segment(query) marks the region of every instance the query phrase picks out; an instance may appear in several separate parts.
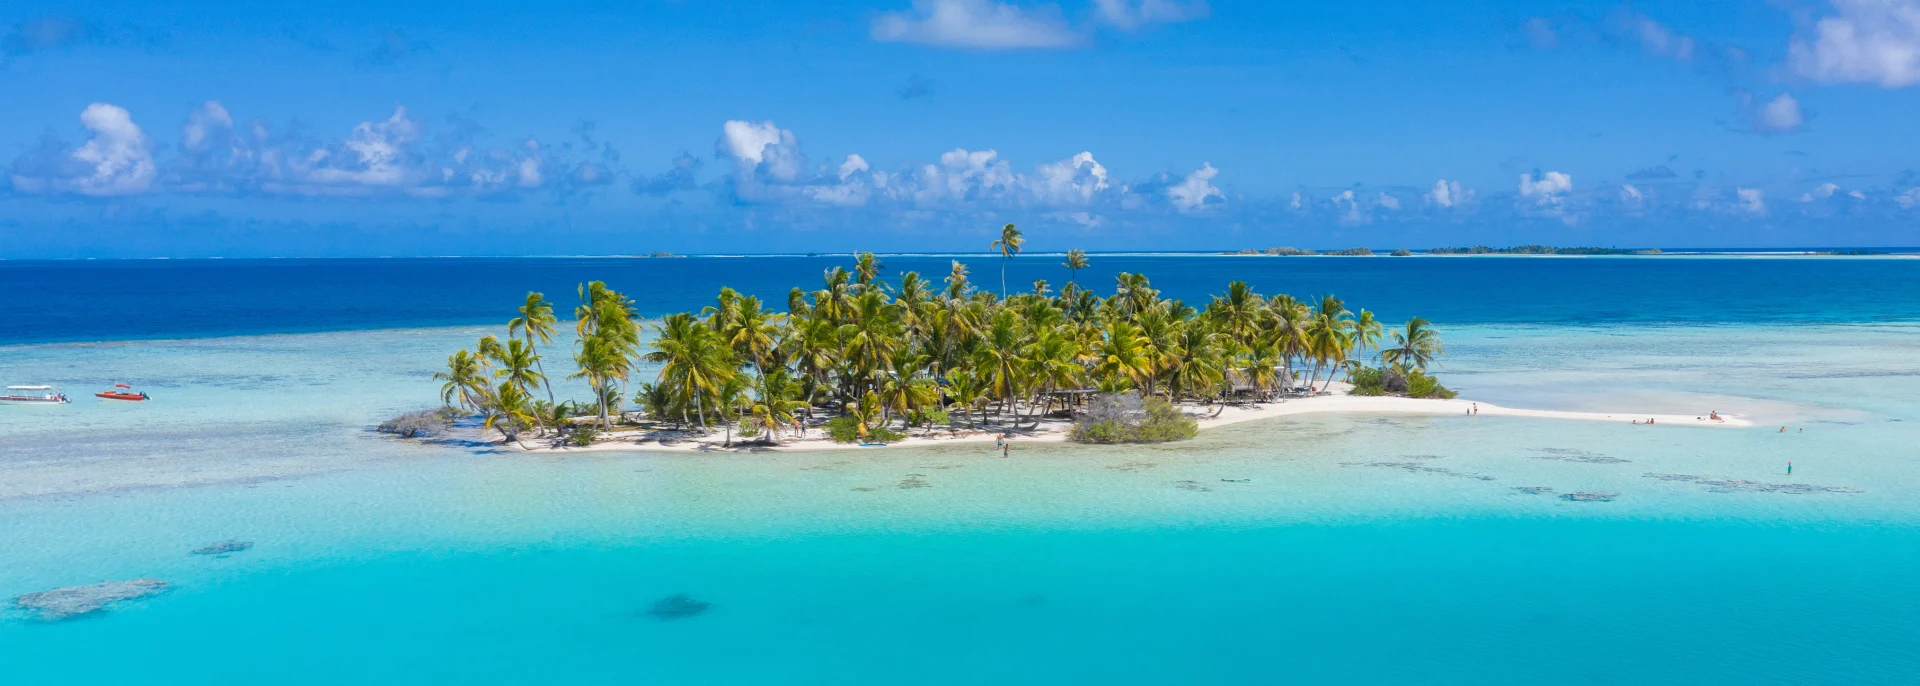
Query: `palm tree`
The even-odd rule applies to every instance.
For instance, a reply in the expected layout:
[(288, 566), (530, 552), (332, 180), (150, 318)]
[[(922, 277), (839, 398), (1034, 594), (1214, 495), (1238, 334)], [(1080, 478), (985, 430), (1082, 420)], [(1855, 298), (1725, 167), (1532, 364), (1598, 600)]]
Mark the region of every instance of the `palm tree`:
[(1371, 311), (1362, 308), (1350, 326), (1352, 341), (1356, 358), (1364, 360), (1365, 351), (1369, 348), (1378, 349), (1382, 334), (1382, 325)]
[(1115, 296), (1118, 300), (1124, 316), (1135, 316), (1151, 307), (1158, 299), (1158, 291), (1152, 288), (1146, 276), (1142, 274), (1121, 272), (1117, 277), (1117, 287)]
[(1148, 351), (1149, 341), (1141, 329), (1128, 321), (1116, 321), (1109, 324), (1099, 345), (1094, 371), (1103, 381), (1126, 380), (1137, 386), (1145, 386), (1152, 377), (1154, 366)]
[(875, 392), (869, 391), (857, 403), (851, 403), (846, 406), (847, 414), (855, 420), (857, 435), (861, 443), (867, 442), (870, 430), (880, 420), (883, 403)]
[(1250, 346), (1253, 340), (1256, 327), (1265, 307), (1265, 301), (1244, 282), (1236, 280), (1229, 283), (1227, 293), (1214, 298), (1207, 311), (1224, 332), (1238, 344)]
[[(557, 323), (551, 304), (546, 301), (541, 292), (529, 292), (524, 303), (518, 310), (519, 315), (509, 321), (509, 337), (519, 334), (523, 335), (529, 349), (534, 351), (536, 338), (541, 343), (550, 343)], [(543, 384), (546, 388), (550, 404), (554, 403), (554, 396), (550, 384), (547, 384), (543, 369), (536, 354), (535, 362)]]
[(952, 369), (945, 376), (946, 382), (945, 393), (951, 401), (951, 406), (960, 406), (969, 428), (974, 428), (975, 424), (972, 419), (972, 412), (987, 398), (984, 386), (978, 381), (977, 376), (966, 369)]
[(736, 375), (737, 366), (729, 348), (722, 343), (719, 334), (695, 321), (689, 314), (668, 315), (662, 324), (655, 325), (656, 337), (650, 344), (653, 349), (644, 359), (661, 365), (656, 383), (674, 396), (681, 407), (684, 422), (686, 409), (692, 409), (703, 428), (709, 425), (706, 408), (715, 405), (726, 384)]
[[(1023, 356), (1027, 365), (1026, 376), (1035, 387), (1035, 392), (1049, 392), (1067, 388), (1078, 388), (1085, 370), (1078, 360), (1079, 352), (1078, 341), (1068, 334), (1053, 328), (1044, 328), (1025, 349)], [(1051, 409), (1052, 398), (1050, 394), (1044, 403), (1035, 403), (1033, 408), (1036, 413)]]
[(876, 281), (878, 274), (884, 267), (871, 252), (858, 252), (856, 256), (856, 262), (855, 271), (858, 284), (863, 287), (869, 287)]
[(495, 361), (498, 366), (494, 373), (495, 378), (502, 379), (526, 392), (531, 393), (532, 389), (546, 381), (544, 374), (537, 370), (541, 357), (535, 354), (530, 343), (520, 339), (510, 339), (505, 347), (496, 349)]
[(1347, 329), (1352, 315), (1344, 306), (1343, 301), (1331, 295), (1324, 295), (1314, 309), (1305, 331), (1307, 353), (1314, 358), (1315, 366), (1312, 376), (1316, 377), (1323, 366), (1330, 367), (1327, 382), (1330, 383), (1339, 363), (1345, 359), (1351, 346)]
[(444, 381), (441, 392), (442, 402), (451, 405), (457, 404), (461, 408), (472, 410), (478, 409), (480, 400), (485, 397), (487, 385), (481, 370), (481, 358), (463, 349), (448, 357), (448, 370), (444, 372), (436, 372), (433, 376), (434, 380)]
[(610, 428), (607, 391), (621, 364), (620, 355), (615, 345), (607, 339), (599, 336), (588, 336), (581, 339), (579, 349), (575, 355), (575, 363), (578, 370), (566, 378), (587, 378), (596, 399), (598, 425), (603, 429)]
[(1213, 394), (1225, 380), (1225, 369), (1216, 340), (1216, 335), (1207, 329), (1201, 320), (1192, 320), (1181, 326), (1176, 338), (1169, 382), (1170, 390), (1174, 398), (1185, 397), (1203, 398)]
[(528, 393), (509, 379), (500, 383), (494, 393), (487, 399), (483, 427), (501, 432), (504, 442), (517, 442), (524, 448), (525, 444), (520, 442), (519, 435), (526, 429), (537, 425), (538, 421), (534, 414)]
[(1000, 238), (990, 243), (990, 250), (998, 251), (1003, 258), (1001, 268), (1002, 290), (1002, 297), (1006, 298), (1007, 292), (1005, 280), (1005, 272), (1006, 262), (1019, 253), (1024, 242), (1022, 234), (1012, 223), (1008, 223), (1002, 229)]
[[(1000, 413), (1012, 412), (1014, 396), (1020, 391), (1025, 361), (1022, 357), (1020, 323), (1015, 311), (1003, 309), (994, 314), (975, 355), (974, 363), (990, 393), (1001, 400)], [(1016, 413), (1013, 418), (1017, 429), (1019, 419)]]
[(764, 442), (777, 445), (777, 431), (783, 427), (792, 426), (796, 433), (804, 433), (804, 426), (794, 414), (808, 405), (797, 398), (799, 384), (782, 369), (776, 369), (770, 373), (760, 376), (754, 390), (754, 397), (747, 410), (748, 417), (760, 425), (765, 432)]
[(745, 375), (733, 374), (724, 382), (714, 394), (713, 399), (717, 417), (726, 428), (725, 446), (730, 447), (734, 427), (751, 401), (749, 381)]
[(728, 326), (720, 331), (727, 343), (739, 358), (752, 362), (758, 375), (765, 375), (777, 347), (776, 338), (779, 332), (779, 323), (783, 319), (781, 315), (763, 310), (760, 300), (753, 296), (745, 296), (734, 303), (734, 313)]
[(571, 425), (571, 419), (576, 409), (572, 401), (563, 401), (558, 403), (542, 402), (536, 401), (533, 407), (535, 416), (539, 425), (545, 429), (551, 429), (557, 434), (564, 434)]
[(1088, 267), (1089, 265), (1085, 252), (1080, 249), (1070, 249), (1066, 255), (1066, 260), (1063, 264), (1070, 272), (1069, 284), (1076, 284), (1077, 271)]
[(1416, 368), (1424, 371), (1433, 360), (1444, 351), (1438, 332), (1424, 318), (1414, 317), (1408, 321), (1404, 330), (1395, 330), (1392, 335), (1396, 346), (1382, 351), (1383, 361), (1401, 369)]

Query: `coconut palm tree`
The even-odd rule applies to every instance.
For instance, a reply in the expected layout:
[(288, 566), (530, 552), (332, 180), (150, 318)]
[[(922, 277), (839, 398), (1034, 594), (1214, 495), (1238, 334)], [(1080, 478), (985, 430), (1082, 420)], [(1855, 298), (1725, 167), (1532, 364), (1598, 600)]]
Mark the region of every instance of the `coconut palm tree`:
[[(1077, 339), (1068, 333), (1051, 327), (1046, 327), (1039, 330), (1032, 343), (1028, 344), (1023, 354), (1027, 367), (1024, 374), (1034, 387), (1035, 393), (1047, 393), (1063, 389), (1077, 389), (1086, 370), (1079, 362), (1080, 351)], [(1036, 414), (1050, 410), (1052, 399), (1050, 394), (1045, 403), (1034, 403), (1033, 410)]]
[[(982, 336), (981, 344), (975, 354), (973, 362), (989, 392), (1001, 401), (999, 412), (1004, 414), (1013, 412), (1014, 397), (1021, 391), (1025, 362), (1022, 353), (1022, 336), (1018, 315), (1014, 311), (1003, 309), (995, 312)], [(1017, 429), (1019, 419), (1016, 413), (1013, 418)]]
[(520, 434), (527, 429), (537, 425), (538, 420), (534, 414), (529, 394), (520, 386), (509, 380), (503, 380), (485, 401), (483, 427), (501, 432), (504, 442), (517, 442), (524, 448), (525, 444), (520, 442)]
[(1108, 325), (1099, 344), (1094, 372), (1105, 384), (1118, 380), (1125, 380), (1137, 387), (1146, 387), (1154, 372), (1154, 363), (1149, 352), (1149, 340), (1139, 327), (1127, 321), (1114, 321)]
[(604, 337), (591, 335), (581, 339), (574, 361), (578, 370), (566, 378), (584, 378), (588, 381), (596, 399), (598, 426), (604, 430), (610, 427), (607, 393), (613, 379), (618, 375), (622, 364), (621, 355), (616, 344)]
[(457, 406), (470, 411), (478, 409), (480, 400), (487, 395), (487, 383), (482, 372), (481, 358), (463, 349), (448, 357), (448, 369), (444, 372), (435, 372), (433, 380), (445, 381), (440, 392), (443, 403)]
[(1352, 315), (1344, 306), (1343, 301), (1331, 295), (1324, 295), (1314, 309), (1305, 328), (1306, 351), (1315, 361), (1313, 376), (1317, 377), (1321, 368), (1327, 367), (1330, 372), (1326, 382), (1330, 383), (1339, 363), (1345, 359), (1350, 347), (1348, 328)]
[(1186, 397), (1203, 398), (1215, 395), (1225, 379), (1225, 365), (1216, 334), (1206, 327), (1203, 320), (1190, 320), (1179, 327), (1171, 357), (1169, 388), (1174, 398)]
[(763, 441), (768, 444), (777, 444), (777, 432), (784, 427), (790, 427), (798, 434), (804, 435), (804, 425), (798, 420), (796, 413), (808, 406), (798, 398), (800, 392), (799, 383), (790, 377), (785, 370), (777, 368), (759, 377), (754, 389), (754, 397), (747, 409), (747, 416), (765, 431)]
[(870, 287), (874, 284), (879, 273), (884, 267), (872, 252), (858, 252), (856, 256), (855, 271), (857, 284), (863, 288)]
[(783, 316), (763, 309), (760, 300), (753, 296), (746, 296), (734, 302), (734, 313), (727, 327), (719, 331), (738, 358), (752, 363), (758, 375), (765, 374), (777, 350), (777, 338)]
[(1143, 274), (1122, 272), (1116, 277), (1117, 285), (1115, 297), (1124, 316), (1132, 317), (1148, 309), (1158, 301), (1158, 291), (1152, 288), (1147, 277)]
[(1089, 265), (1085, 252), (1080, 249), (1070, 249), (1066, 255), (1066, 260), (1063, 264), (1070, 272), (1069, 284), (1076, 284), (1077, 275), (1077, 271), (1088, 267)]
[(987, 399), (985, 386), (979, 382), (978, 377), (967, 369), (957, 368), (947, 372), (945, 376), (947, 383), (945, 390), (947, 395), (951, 400), (951, 406), (960, 406), (969, 428), (974, 428), (975, 424), (972, 419), (972, 412)]
[(694, 320), (690, 315), (682, 313), (668, 316), (661, 324), (655, 324), (656, 338), (650, 344), (653, 350), (644, 357), (647, 361), (662, 365), (655, 384), (666, 389), (675, 397), (684, 414), (687, 409), (692, 409), (702, 427), (709, 426), (708, 407), (715, 407), (726, 384), (736, 375), (738, 367), (729, 348), (722, 342), (718, 333)]
[(1234, 342), (1244, 346), (1251, 346), (1266, 303), (1263, 298), (1252, 290), (1245, 282), (1236, 280), (1229, 283), (1227, 292), (1223, 295), (1215, 297), (1208, 307), (1207, 312), (1222, 332), (1226, 333)]
[(545, 382), (545, 376), (537, 370), (541, 358), (534, 353), (531, 345), (525, 341), (517, 338), (508, 341), (506, 346), (495, 349), (497, 368), (494, 372), (494, 376), (518, 387), (529, 394), (539, 385)]
[(848, 416), (852, 417), (856, 424), (857, 435), (861, 443), (867, 442), (870, 430), (875, 427), (881, 418), (883, 403), (876, 393), (869, 391), (857, 402), (848, 404), (846, 408)]
[(529, 292), (524, 303), (517, 311), (519, 315), (509, 321), (509, 336), (523, 335), (529, 349), (535, 353), (535, 364), (548, 395), (550, 405), (556, 401), (550, 385), (546, 380), (543, 367), (540, 363), (535, 345), (536, 339), (541, 343), (551, 343), (557, 320), (550, 305), (540, 292)]
[(1002, 227), (1000, 238), (990, 243), (990, 249), (999, 252), (1003, 258), (1001, 267), (1002, 295), (1003, 300), (1007, 295), (1007, 291), (1005, 279), (1005, 271), (1006, 263), (1020, 252), (1024, 241), (1022, 234), (1011, 222)]
[(1402, 370), (1413, 368), (1423, 370), (1438, 356), (1444, 352), (1442, 342), (1438, 333), (1426, 319), (1415, 317), (1407, 322), (1405, 329), (1392, 332), (1395, 347), (1382, 350), (1383, 361)]
[(1373, 313), (1362, 308), (1349, 327), (1356, 359), (1364, 361), (1366, 350), (1370, 348), (1378, 350), (1382, 334), (1382, 326)]

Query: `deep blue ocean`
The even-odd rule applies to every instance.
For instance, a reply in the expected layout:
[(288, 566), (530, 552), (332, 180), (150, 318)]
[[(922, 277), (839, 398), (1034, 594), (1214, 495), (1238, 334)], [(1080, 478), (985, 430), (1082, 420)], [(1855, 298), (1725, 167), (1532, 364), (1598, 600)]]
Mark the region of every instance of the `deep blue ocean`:
[[(819, 288), (825, 269), (853, 264), (849, 256), (808, 257), (318, 259), (230, 260), (0, 261), (0, 317), (12, 324), (0, 330), (0, 343), (142, 339), (478, 324), (505, 321), (529, 289), (543, 291), (564, 317), (576, 302), (577, 284), (597, 278), (635, 298), (647, 316), (705, 307), (723, 284), (759, 297), (783, 312), (790, 287)], [(1201, 306), (1232, 279), (1243, 279), (1265, 294), (1288, 293), (1303, 297), (1331, 292), (1392, 322), (1414, 315), (1451, 324), (1502, 323), (1582, 324), (1906, 321), (1920, 319), (1920, 259), (1783, 257), (1535, 258), (1490, 257), (1314, 258), (1095, 255), (1077, 281), (1100, 292), (1111, 292), (1117, 272), (1145, 273), (1162, 293)], [(946, 277), (955, 259), (968, 265), (975, 286), (999, 290), (1002, 261), (990, 255), (957, 256), (883, 256), (884, 276), (892, 281), (908, 270), (937, 281)], [(1024, 291), (1043, 278), (1056, 289), (1070, 278), (1059, 255), (1027, 255), (1005, 262), (1007, 287)]]

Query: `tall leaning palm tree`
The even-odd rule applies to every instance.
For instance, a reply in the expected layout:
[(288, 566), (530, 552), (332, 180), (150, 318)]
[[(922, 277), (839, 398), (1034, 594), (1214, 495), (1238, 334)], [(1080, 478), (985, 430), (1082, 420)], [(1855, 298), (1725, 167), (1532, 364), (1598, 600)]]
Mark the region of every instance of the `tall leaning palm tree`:
[(1005, 278), (1005, 271), (1006, 263), (1020, 252), (1024, 241), (1022, 234), (1011, 222), (1002, 227), (1001, 237), (990, 244), (990, 249), (999, 252), (1003, 258), (1001, 267), (1002, 295), (1003, 300), (1008, 294)]
[(535, 347), (536, 338), (539, 343), (550, 343), (557, 321), (551, 305), (540, 292), (529, 292), (524, 303), (518, 310), (518, 316), (509, 321), (509, 336), (521, 335), (527, 343), (528, 348), (536, 354), (534, 359), (543, 384), (549, 396), (549, 404), (557, 405), (550, 385), (547, 381)]
[(435, 373), (433, 379), (445, 382), (442, 387), (441, 396), (444, 403), (461, 407), (470, 410), (477, 409), (481, 400), (486, 396), (487, 385), (481, 370), (481, 359), (466, 350), (461, 350), (448, 357), (448, 371)]
[(1066, 261), (1062, 264), (1070, 271), (1070, 276), (1069, 283), (1077, 285), (1077, 271), (1088, 267), (1089, 265), (1085, 252), (1080, 249), (1071, 249), (1067, 252)]

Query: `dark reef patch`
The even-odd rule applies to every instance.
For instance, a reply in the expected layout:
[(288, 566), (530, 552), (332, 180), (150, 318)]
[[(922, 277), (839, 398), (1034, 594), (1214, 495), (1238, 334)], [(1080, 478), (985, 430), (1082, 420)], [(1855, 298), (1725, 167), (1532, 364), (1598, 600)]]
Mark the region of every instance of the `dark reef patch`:
[(1446, 468), (1432, 467), (1416, 462), (1374, 461), (1376, 462), (1342, 462), (1342, 466), (1359, 467), (1370, 467), (1398, 469), (1416, 473), (1425, 473), (1485, 481), (1492, 481), (1496, 479), (1491, 476), (1456, 471)]
[(1646, 473), (1644, 477), (1673, 482), (1688, 482), (1706, 486), (1706, 491), (1720, 493), (1775, 493), (1798, 494), (1829, 493), (1864, 493), (1861, 489), (1850, 487), (1823, 486), (1797, 483), (1785, 484), (1761, 482), (1742, 479), (1717, 479), (1698, 475), (1661, 473)]
[(668, 621), (690, 618), (705, 613), (711, 609), (712, 603), (696, 600), (684, 593), (677, 593), (656, 601), (645, 611), (645, 615), (657, 620)]

